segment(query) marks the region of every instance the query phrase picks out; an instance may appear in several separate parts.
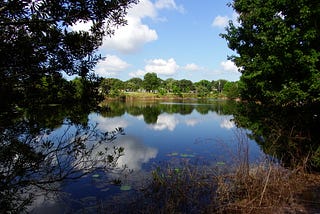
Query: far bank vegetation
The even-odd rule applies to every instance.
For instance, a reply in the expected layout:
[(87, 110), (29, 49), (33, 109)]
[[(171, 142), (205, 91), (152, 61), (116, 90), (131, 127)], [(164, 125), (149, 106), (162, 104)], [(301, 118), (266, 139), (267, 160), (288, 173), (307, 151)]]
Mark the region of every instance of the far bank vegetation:
[(125, 81), (114, 78), (103, 78), (100, 83), (99, 92), (108, 99), (154, 99), (161, 98), (165, 99), (194, 98), (222, 98), (235, 99), (239, 98), (241, 84), (238, 81), (234, 82), (222, 79), (209, 81), (210, 80), (201, 80), (197, 82), (193, 82), (190, 80), (185, 79), (177, 80), (170, 78), (163, 80), (158, 77), (156, 73), (147, 73), (143, 79), (135, 77)]

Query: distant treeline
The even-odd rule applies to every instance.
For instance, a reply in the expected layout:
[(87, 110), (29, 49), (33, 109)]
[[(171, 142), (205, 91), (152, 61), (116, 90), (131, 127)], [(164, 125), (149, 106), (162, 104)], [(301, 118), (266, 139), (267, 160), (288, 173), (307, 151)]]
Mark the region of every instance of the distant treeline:
[(103, 78), (100, 83), (99, 89), (100, 93), (105, 96), (114, 97), (120, 96), (124, 92), (149, 92), (156, 93), (161, 95), (172, 94), (180, 96), (185, 93), (193, 93), (200, 97), (206, 97), (212, 94), (222, 94), (227, 97), (234, 99), (239, 97), (239, 81), (233, 82), (226, 80), (222, 79), (209, 81), (210, 80), (201, 80), (197, 82), (193, 82), (189, 80), (185, 79), (177, 80), (170, 78), (164, 80), (158, 77), (156, 73), (148, 73), (144, 75), (143, 79), (135, 77), (125, 81), (115, 78)]

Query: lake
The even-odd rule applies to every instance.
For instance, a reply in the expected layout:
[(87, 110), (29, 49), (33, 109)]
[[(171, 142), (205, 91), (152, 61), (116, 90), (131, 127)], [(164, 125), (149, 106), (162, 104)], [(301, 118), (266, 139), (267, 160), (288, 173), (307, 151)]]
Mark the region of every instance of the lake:
[[(117, 165), (109, 170), (101, 169), (77, 179), (69, 179), (55, 184), (63, 193), (50, 193), (43, 194), (39, 193), (33, 205), (28, 208), (32, 213), (57, 213), (96, 212), (96, 210), (116, 201), (122, 201), (134, 195), (137, 190), (151, 179), (151, 171), (158, 167), (169, 165), (194, 164), (211, 166), (224, 165), (230, 165), (239, 160), (239, 154), (242, 150), (241, 145), (247, 147), (248, 151), (249, 162), (254, 163), (259, 161), (264, 155), (257, 143), (246, 136), (251, 132), (242, 128), (238, 128), (233, 121), (233, 109), (236, 102), (223, 100), (191, 100), (179, 101), (153, 101), (109, 102), (104, 111), (92, 112), (87, 115), (87, 125), (102, 133), (110, 132), (121, 127), (123, 132), (110, 140), (106, 145), (111, 153), (118, 148), (123, 148), (123, 153), (117, 161)], [(78, 130), (76, 125), (70, 125), (66, 117), (63, 124), (55, 128), (44, 137), (57, 146), (58, 139), (72, 137)], [(95, 156), (104, 151), (105, 147), (95, 147), (90, 155)], [(79, 169), (84, 166), (80, 164)]]

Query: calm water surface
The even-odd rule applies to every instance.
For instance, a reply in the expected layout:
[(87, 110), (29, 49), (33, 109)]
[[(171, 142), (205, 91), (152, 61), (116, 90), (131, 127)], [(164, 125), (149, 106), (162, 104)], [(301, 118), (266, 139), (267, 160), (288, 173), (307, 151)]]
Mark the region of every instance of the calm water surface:
[[(201, 102), (196, 101), (180, 102), (139, 102), (123, 103), (117, 102), (109, 103), (110, 110), (106, 113), (91, 113), (88, 117), (91, 125), (97, 125), (97, 129), (106, 132), (121, 126), (126, 134), (118, 136), (116, 140), (109, 145), (111, 149), (114, 145), (124, 147), (124, 155), (119, 158), (118, 163), (119, 168), (125, 167), (125, 170), (115, 170), (111, 172), (96, 172), (80, 179), (61, 183), (61, 189), (66, 193), (62, 195), (50, 194), (51, 201), (43, 197), (39, 197), (31, 210), (35, 213), (40, 213), (44, 211), (52, 213), (63, 212), (93, 212), (107, 204), (130, 196), (150, 179), (151, 170), (170, 163), (178, 165), (182, 163), (215, 165), (229, 164), (237, 160), (239, 138), (247, 141), (249, 146), (249, 160), (254, 163), (262, 157), (262, 153), (258, 145), (245, 137), (249, 131), (237, 128), (233, 121), (232, 108), (234, 103), (229, 101), (215, 101)], [(65, 131), (66, 127), (62, 126), (51, 134), (52, 139)], [(112, 180), (121, 180), (121, 185), (112, 185)], [(131, 189), (126, 191), (123, 189)]]

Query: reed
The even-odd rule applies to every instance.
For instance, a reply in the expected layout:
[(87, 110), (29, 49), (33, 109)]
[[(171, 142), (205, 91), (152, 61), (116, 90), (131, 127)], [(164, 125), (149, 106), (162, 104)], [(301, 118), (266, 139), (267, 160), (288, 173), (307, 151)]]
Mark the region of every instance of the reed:
[(181, 160), (180, 162), (168, 163), (156, 166), (152, 173), (152, 177), (129, 204), (128, 207), (120, 209), (130, 213), (306, 213), (319, 211), (320, 207), (319, 199), (320, 193), (311, 199), (310, 204), (316, 204), (316, 209), (310, 208), (304, 200), (303, 194), (314, 187), (319, 187), (320, 181), (319, 176), (307, 174), (299, 170), (286, 169), (279, 164), (267, 158), (262, 162), (255, 164), (249, 164), (249, 148), (248, 140), (243, 133), (237, 133), (238, 147), (235, 156), (236, 160), (232, 166), (229, 165), (216, 163), (212, 165), (203, 163), (192, 164), (186, 160)]

